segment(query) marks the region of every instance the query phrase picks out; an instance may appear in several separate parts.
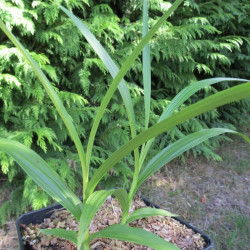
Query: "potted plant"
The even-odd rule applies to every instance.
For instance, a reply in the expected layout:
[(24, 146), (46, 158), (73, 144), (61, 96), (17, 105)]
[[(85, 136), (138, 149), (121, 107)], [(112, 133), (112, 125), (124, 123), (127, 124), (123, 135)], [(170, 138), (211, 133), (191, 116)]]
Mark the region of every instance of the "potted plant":
[[(63, 223), (63, 227), (71, 227), (71, 231), (76, 228), (70, 226), (70, 223), (64, 222), (67, 221), (67, 215), (60, 209), (64, 208), (59, 204), (56, 204), (51, 206), (35, 211), (24, 214), (17, 218), (16, 223), (18, 237), (20, 250), (29, 249), (33, 249), (33, 247), (37, 247), (34, 249), (46, 248), (46, 245), (60, 249), (61, 246), (65, 246), (68, 242), (65, 240), (58, 241), (48, 236), (39, 234), (37, 228), (57, 227), (59, 223)], [(186, 247), (194, 247), (194, 241), (196, 241), (195, 244), (196, 249), (201, 249), (208, 250), (213, 248), (213, 242), (211, 238), (207, 235), (201, 232), (178, 217), (174, 217), (166, 222), (174, 223), (172, 228), (170, 225), (169, 232), (165, 234), (172, 239), (170, 240), (175, 240), (176, 236), (172, 235), (174, 230), (178, 232), (182, 231), (181, 235), (177, 235), (179, 241), (178, 245), (182, 246), (183, 242)], [(160, 207), (143, 198), (142, 199), (146, 206), (160, 208)], [(112, 245), (108, 242), (97, 242), (98, 246), (108, 245), (106, 246)], [(105, 213), (108, 211), (108, 216), (110, 216), (110, 212), (109, 209), (101, 209), (99, 209)], [(110, 205), (111, 199), (105, 202), (106, 207)], [(99, 219), (92, 221), (92, 223), (99, 223)], [(94, 241), (92, 243), (92, 250), (96, 246)], [(53, 222), (56, 221), (56, 225), (50, 226), (55, 223)], [(73, 226), (76, 226), (75, 222), (73, 222)], [(117, 205), (118, 201), (113, 204)], [(134, 221), (133, 226), (137, 223)], [(106, 226), (102, 222), (102, 226)], [(118, 245), (117, 240), (115, 245)], [(145, 223), (149, 223), (146, 220)], [(72, 222), (72, 218), (70, 221)], [(177, 230), (175, 229), (180, 228)]]
[[(18, 142), (0, 137), (0, 150), (12, 156), (24, 171), (45, 191), (73, 215), (79, 223), (79, 232), (60, 229), (43, 229), (42, 232), (67, 239), (75, 243), (78, 249), (89, 249), (91, 240), (98, 237), (118, 239), (145, 245), (155, 249), (177, 249), (179, 248), (154, 234), (141, 229), (128, 226), (129, 222), (145, 217), (159, 215), (170, 216), (174, 215), (162, 209), (148, 207), (139, 209), (130, 214), (129, 209), (136, 191), (147, 178), (167, 163), (179, 155), (211, 137), (226, 133), (234, 133), (240, 135), (249, 141), (247, 137), (232, 130), (222, 128), (204, 129), (188, 135), (169, 145), (153, 157), (148, 163), (144, 163), (146, 156), (149, 151), (155, 137), (185, 121), (210, 110), (231, 102), (250, 97), (250, 83), (246, 80), (227, 78), (214, 78), (195, 82), (184, 89), (171, 101), (157, 123), (149, 128), (150, 100), (151, 91), (150, 74), (150, 56), (149, 41), (163, 23), (184, 0), (176, 0), (168, 10), (148, 32), (147, 27), (147, 0), (144, 0), (143, 27), (143, 38), (119, 70), (106, 51), (81, 21), (65, 8), (58, 5), (74, 22), (104, 63), (114, 79), (109, 87), (94, 119), (86, 151), (83, 147), (70, 116), (46, 76), (29, 54), (0, 19), (0, 27), (32, 67), (62, 119), (77, 149), (81, 164), (82, 172), (82, 201), (77, 197), (62, 180), (58, 174), (35, 152)], [(91, 154), (97, 129), (107, 106), (117, 88), (118, 88), (126, 109), (131, 131), (131, 140), (116, 151), (104, 161), (90, 179), (89, 174)], [(130, 94), (123, 78), (141, 51), (143, 51), (143, 73), (145, 117), (145, 130), (137, 135), (134, 110)], [(98, 184), (104, 176), (115, 164), (132, 151), (134, 156), (134, 171), (132, 184), (128, 192), (123, 188), (95, 191)], [(119, 201), (123, 213), (120, 224), (115, 224), (105, 228), (99, 232), (89, 235), (89, 226), (96, 212), (110, 195), (115, 195)], [(238, 81), (247, 82), (220, 92), (206, 98), (182, 110), (175, 112), (192, 94), (204, 87), (223, 81)]]

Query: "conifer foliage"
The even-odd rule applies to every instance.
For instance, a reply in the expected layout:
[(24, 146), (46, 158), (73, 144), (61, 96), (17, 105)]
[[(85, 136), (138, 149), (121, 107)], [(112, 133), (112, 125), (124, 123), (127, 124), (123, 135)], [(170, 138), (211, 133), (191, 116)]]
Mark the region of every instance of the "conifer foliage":
[[(245, 78), (249, 77), (250, 23), (249, 17), (250, 5), (247, 0), (208, 1), (202, 0), (186, 0), (184, 3), (151, 40), (152, 90), (151, 122), (156, 121), (171, 99), (185, 86), (196, 80), (214, 76), (224, 76)], [(63, 15), (55, 5), (51, 5), (50, 1), (16, 0), (7, 1), (0, 0), (0, 17), (30, 52), (34, 59), (45, 72), (68, 110), (84, 143), (89, 134), (93, 116), (103, 97), (111, 78), (102, 62), (78, 32), (73, 23)], [(17, 140), (34, 149), (62, 176), (72, 190), (77, 190), (80, 173), (74, 147), (68, 140), (68, 135), (61, 119), (30, 68), (4, 34), (0, 32), (0, 132), (2, 136)], [(142, 1), (138, 0), (119, 1), (115, 0), (86, 0), (82, 1), (72, 0), (60, 0), (59, 2), (77, 14), (87, 25), (97, 38), (110, 53), (119, 66), (131, 52), (132, 47), (141, 39), (141, 13)], [(129, 128), (123, 105), (118, 91), (107, 108), (95, 142), (94, 155), (91, 160), (91, 172), (95, 172), (95, 165), (101, 163), (104, 159), (128, 140)], [(231, 128), (239, 123), (243, 125), (249, 121), (250, 101), (244, 100), (207, 113), (173, 129), (156, 140), (154, 151), (164, 147), (167, 140), (173, 142), (188, 132), (194, 132), (204, 128), (218, 126)], [(33, 209), (38, 209), (51, 203), (49, 197), (16, 167), (12, 159), (0, 152), (1, 175), (6, 175), (13, 188), (12, 203), (6, 201), (0, 209), (0, 214), (10, 215), (24, 211), (29, 203)], [(142, 65), (139, 58), (126, 76), (126, 80), (133, 97), (139, 132), (144, 125), (144, 111), (140, 108), (143, 101), (142, 78)], [(115, 176), (120, 176), (126, 182), (131, 173), (130, 168), (133, 164), (132, 157), (128, 156), (113, 169), (106, 178), (106, 184), (112, 182)], [(172, 1), (150, 0), (149, 25), (153, 25), (166, 9), (168, 9)], [(213, 151), (221, 137), (200, 145), (193, 150), (194, 155), (203, 154), (208, 158), (221, 159)], [(201, 90), (189, 100), (189, 104), (201, 99), (217, 91), (229, 87), (228, 82)], [(2, 222), (6, 219), (3, 215)]]
[[(161, 114), (168, 102), (174, 96), (184, 87), (194, 81), (214, 76), (223, 76), (240, 77), (245, 79), (249, 78), (249, 51), (250, 47), (249, 32), (249, 2), (233, 0), (225, 1), (203, 1), (205, 0), (193, 1), (184, 1), (184, 5), (177, 10), (173, 18), (170, 17), (157, 35), (151, 40), (152, 80), (153, 89), (152, 92), (152, 111), (154, 115)], [(170, 133), (160, 137), (156, 148), (164, 146), (166, 141), (172, 141), (181, 138), (188, 130), (193, 132), (202, 128), (219, 126), (232, 128), (236, 125), (247, 125), (249, 122), (250, 100), (248, 99), (233, 104), (227, 105), (216, 110), (207, 113), (175, 128)], [(141, 38), (141, 32), (134, 33), (141, 24), (141, 14), (140, 16), (141, 1), (127, 1), (123, 4), (116, 0), (114, 9), (119, 9), (118, 14), (122, 17), (125, 33), (126, 46), (130, 49), (130, 44)], [(209, 158), (220, 160), (219, 156), (213, 152), (214, 148), (218, 145), (220, 139), (225, 139), (218, 137), (205, 144), (200, 145), (193, 150), (194, 155), (202, 154)], [(169, 6), (170, 1), (152, 0), (150, 7), (150, 18), (151, 26), (156, 21)], [(205, 88), (189, 100), (189, 104), (192, 103), (220, 90), (227, 88), (233, 84), (226, 82)], [(132, 82), (135, 78), (138, 86), (142, 86), (141, 72), (142, 70), (140, 59), (131, 70), (129, 76)], [(124, 44), (122, 49), (118, 51), (117, 61), (121, 57), (123, 61), (126, 56)], [(137, 103), (143, 102), (142, 98), (138, 97)]]
[[(101, 101), (106, 88), (109, 76), (102, 76), (106, 71), (102, 63), (93, 52), (87, 43), (82, 38), (74, 26), (58, 9), (48, 1), (4, 1), (0, 0), (0, 16), (27, 48), (31, 48), (29, 52), (47, 75), (69, 111), (83, 142), (88, 135), (91, 127), (91, 119)], [(1, 134), (8, 138), (17, 140), (34, 149), (44, 156), (49, 164), (55, 168), (74, 191), (77, 187), (80, 172), (78, 168), (78, 162), (73, 145), (68, 141), (68, 135), (61, 119), (46, 95), (42, 87), (27, 63), (22, 59), (17, 51), (4, 35), (1, 32), (0, 56), (0, 111), (1, 121), (0, 126)], [(82, 18), (88, 17), (88, 22), (91, 30), (99, 35), (99, 39), (103, 41), (109, 50), (114, 50), (114, 44), (120, 43), (123, 33), (118, 24), (119, 17), (115, 16), (108, 5), (92, 5), (88, 7), (83, 1), (63, 1), (67, 8), (80, 12)], [(18, 194), (24, 199), (14, 200), (14, 192), (12, 196), (13, 203), (4, 204), (0, 210), (2, 214), (8, 210), (8, 214), (18, 211), (17, 207), (24, 211), (27, 205), (31, 204), (33, 209), (38, 209), (49, 204), (49, 197), (27, 177), (23, 177), (23, 174), (10, 158), (1, 152), (1, 168), (2, 174), (7, 175), (10, 182), (14, 182), (19, 178), (22, 184)], [(91, 160), (93, 166), (103, 161), (110, 153), (110, 148), (114, 151), (120, 144), (129, 139), (125, 128), (128, 124), (119, 119), (124, 115), (124, 111), (120, 107), (120, 101), (114, 100), (107, 111), (103, 121), (105, 129), (100, 135), (94, 149), (94, 156)], [(128, 165), (133, 164), (129, 158), (119, 164), (112, 175), (118, 175), (121, 171), (126, 179), (130, 172)]]

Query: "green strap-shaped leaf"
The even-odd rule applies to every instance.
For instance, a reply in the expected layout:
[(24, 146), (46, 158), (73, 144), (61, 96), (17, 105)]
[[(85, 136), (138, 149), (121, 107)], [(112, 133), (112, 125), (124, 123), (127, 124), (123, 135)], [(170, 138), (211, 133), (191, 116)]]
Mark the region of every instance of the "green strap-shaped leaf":
[[(238, 134), (237, 132), (229, 129), (221, 128), (213, 128), (211, 129), (206, 129), (193, 133), (182, 138), (163, 149), (163, 150), (150, 160), (146, 166), (142, 170), (139, 176), (138, 183), (136, 190), (134, 192), (138, 189), (141, 184), (151, 175), (169, 162), (176, 157), (180, 155), (184, 152), (190, 149), (212, 137), (217, 136), (224, 133), (233, 133)], [(244, 138), (247, 140), (246, 136)]]
[(129, 202), (127, 190), (123, 188), (120, 188), (118, 189), (113, 193), (117, 198), (120, 204), (123, 211), (123, 215), (127, 215), (129, 212)]
[(122, 240), (139, 244), (147, 246), (157, 250), (179, 250), (179, 248), (171, 243), (166, 241), (158, 236), (152, 233), (142, 229), (136, 228), (131, 227), (123, 225), (112, 225), (96, 233), (92, 234), (91, 234), (89, 239), (90, 241), (94, 239), (95, 238), (108, 238)]
[(178, 215), (171, 213), (163, 209), (152, 208), (150, 207), (144, 207), (146, 208), (142, 208), (138, 209), (130, 215), (126, 221), (126, 225), (127, 224), (135, 220), (142, 218), (154, 216), (162, 216), (177, 217)]
[[(72, 13), (62, 6), (58, 4), (57, 4), (69, 17), (75, 24), (91, 46), (100, 58), (114, 79), (119, 71), (119, 69), (118, 68), (112, 59), (107, 52), (96, 38), (82, 22)], [(123, 79), (122, 78), (118, 86), (118, 89), (125, 105), (130, 125), (132, 138), (136, 136), (136, 125), (134, 111), (131, 96), (129, 91)], [(90, 139), (89, 146), (87, 151), (86, 158), (86, 162), (87, 166), (89, 166), (92, 148), (93, 146), (93, 142), (90, 137)], [(139, 153), (137, 149), (135, 152), (136, 162), (139, 161)]]
[(191, 105), (168, 118), (155, 125), (151, 127), (147, 130), (141, 133), (127, 143), (111, 155), (98, 169), (95, 173), (90, 182), (88, 188), (86, 192), (87, 195), (91, 194), (98, 183), (103, 177), (113, 166), (134, 149), (138, 147), (149, 140), (181, 123), (185, 121), (222, 105), (242, 99), (250, 97), (250, 82), (242, 84), (220, 92), (210, 96), (196, 103)]
[(7, 139), (0, 138), (0, 151), (5, 152), (14, 158), (15, 160), (25, 172), (29, 175), (32, 180), (53, 198), (74, 215), (77, 220), (80, 219), (82, 204), (80, 200), (69, 188), (62, 180), (58, 174), (36, 153), (27, 147), (18, 142)]
[(224, 81), (233, 81), (248, 82), (248, 80), (241, 79), (235, 78), (224, 78), (220, 77), (222, 78), (212, 78), (199, 81), (192, 83), (188, 86), (186, 87), (177, 94), (170, 103), (160, 117), (158, 122), (159, 122), (171, 116), (175, 110), (176, 110), (190, 97), (195, 93), (201, 89), (205, 87), (210, 86), (216, 83)]
[(184, 0), (176, 0), (168, 10), (157, 22), (141, 41), (132, 53), (124, 63), (119, 71), (116, 75), (114, 79), (104, 97), (93, 123), (90, 134), (87, 149), (87, 154), (89, 158), (91, 153), (94, 141), (95, 136), (100, 122), (108, 104), (117, 88), (119, 84), (122, 80), (125, 75), (132, 65), (135, 60), (141, 52), (144, 47), (164, 22), (181, 3)]
[(42, 84), (48, 95), (56, 108), (64, 123), (70, 135), (76, 146), (80, 159), (82, 168), (83, 180), (83, 191), (88, 182), (88, 170), (85, 165), (85, 153), (78, 135), (74, 125), (73, 126), (72, 120), (62, 103), (60, 99), (54, 90), (52, 86), (47, 78), (40, 68), (30, 55), (25, 49), (22, 45), (17, 39), (7, 28), (4, 23), (0, 20), (0, 27), (3, 31), (9, 38), (16, 47), (21, 53), (23, 56), (32, 67), (35, 73)]
[[(145, 119), (145, 129), (147, 129), (149, 124), (150, 109), (151, 89), (151, 69), (150, 54), (150, 50), (149, 43), (147, 43), (143, 49), (142, 57), (143, 59), (143, 75), (144, 95), (144, 99)], [(149, 1), (147, 0), (143, 0), (143, 22), (142, 37), (143, 37), (147, 34), (148, 30), (148, 7)], [(139, 160), (141, 159), (138, 159), (138, 163), (135, 164), (133, 179), (130, 190), (129, 198), (130, 202), (132, 201), (133, 197), (131, 192), (136, 188), (137, 183), (140, 169), (140, 165)], [(143, 149), (145, 145), (143, 145), (142, 149)]]
[[(248, 80), (233, 78), (210, 78), (212, 79), (207, 79), (195, 82), (186, 87), (181, 91), (177, 94), (167, 107), (160, 117), (158, 121), (159, 122), (171, 116), (174, 112), (176, 110), (191, 96), (196, 92), (205, 87), (219, 82), (226, 81), (246, 81)], [(151, 140), (147, 142), (145, 147), (143, 149), (140, 156), (140, 165), (141, 167), (149, 150), (154, 140), (155, 139), (151, 139)]]
[(38, 230), (45, 234), (52, 235), (58, 237), (63, 238), (70, 241), (76, 245), (77, 243), (77, 232), (72, 230), (67, 230), (59, 228), (54, 228), (56, 229), (40, 229)]
[[(145, 129), (147, 129), (148, 128), (150, 112), (150, 108), (151, 88), (151, 66), (150, 51), (150, 47), (148, 42), (143, 49), (143, 78), (144, 92), (144, 96), (145, 116)], [(142, 35), (143, 37), (147, 34), (148, 30), (148, 8), (149, 0), (144, 0), (143, 3), (143, 26)]]
[(125, 189), (124, 188), (121, 188), (117, 189), (105, 190), (97, 191), (95, 192), (90, 195), (86, 201), (83, 206), (82, 212), (79, 225), (79, 234), (78, 238), (77, 243), (79, 249), (85, 239), (86, 235), (85, 232), (95, 215), (98, 210), (104, 202), (108, 196), (112, 195), (112, 194), (116, 195), (120, 203), (122, 208), (125, 213), (128, 213), (129, 208), (128, 195)]

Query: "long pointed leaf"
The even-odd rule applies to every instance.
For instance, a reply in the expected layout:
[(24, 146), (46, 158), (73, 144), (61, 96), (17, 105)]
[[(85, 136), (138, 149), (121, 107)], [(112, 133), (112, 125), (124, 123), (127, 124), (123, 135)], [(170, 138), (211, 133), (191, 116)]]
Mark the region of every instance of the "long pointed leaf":
[(105, 190), (97, 191), (95, 192), (90, 195), (86, 201), (83, 206), (82, 212), (79, 225), (79, 234), (77, 242), (78, 249), (81, 246), (84, 240), (85, 236), (85, 232), (95, 215), (98, 210), (104, 202), (108, 196), (112, 195), (112, 194), (116, 195), (125, 213), (127, 213), (129, 209), (128, 204), (128, 195), (125, 189), (124, 188), (121, 188), (117, 189)]
[[(148, 42), (143, 49), (142, 57), (143, 59), (143, 75), (144, 95), (144, 99), (145, 119), (145, 129), (147, 129), (149, 124), (150, 109), (151, 89), (151, 68), (150, 55), (150, 51), (149, 42)], [(142, 37), (143, 37), (147, 34), (148, 30), (148, 6), (149, 2), (148, 0), (144, 0), (143, 3), (143, 24)], [(133, 190), (135, 189), (137, 184), (140, 168), (140, 159), (138, 159), (138, 163), (136, 162), (133, 176), (133, 180), (131, 186), (129, 196), (130, 203), (132, 202), (133, 196), (131, 195)], [(143, 145), (142, 149), (143, 149), (145, 145)]]
[(77, 232), (72, 230), (67, 230), (59, 228), (54, 228), (56, 229), (39, 229), (39, 231), (45, 234), (52, 235), (58, 237), (63, 238), (70, 241), (76, 245), (77, 243)]
[(89, 156), (93, 146), (95, 136), (100, 122), (107, 106), (118, 86), (121, 81), (127, 72), (130, 68), (137, 57), (141, 52), (144, 47), (147, 43), (157, 31), (159, 28), (164, 22), (181, 3), (184, 0), (176, 0), (168, 10), (157, 22), (153, 27), (145, 36), (137, 46), (127, 60), (126, 60), (114, 79), (105, 95), (98, 111), (94, 120), (90, 134), (87, 149), (87, 154), (89, 158)]
[(95, 238), (106, 238), (117, 239), (135, 243), (147, 246), (157, 250), (179, 250), (179, 248), (171, 243), (166, 241), (158, 236), (152, 233), (142, 229), (136, 228), (131, 227), (123, 225), (112, 225), (104, 229), (99, 232), (95, 233), (90, 236), (90, 241)]
[(18, 142), (7, 139), (0, 138), (0, 151), (5, 152), (14, 158), (15, 160), (26, 173), (30, 176), (32, 180), (46, 192), (54, 199), (73, 214), (78, 221), (80, 219), (82, 204), (80, 200), (69, 188), (62, 180), (58, 174), (36, 153), (30, 149)]
[(224, 81), (233, 81), (248, 82), (248, 80), (241, 79), (235, 78), (224, 78), (220, 77), (222, 78), (212, 78), (199, 81), (193, 83), (186, 87), (177, 94), (164, 111), (160, 117), (159, 122), (171, 116), (175, 110), (176, 110), (190, 97), (195, 93), (201, 89), (205, 87), (210, 86), (216, 83), (218, 83)]
[(129, 199), (128, 195), (127, 190), (124, 189), (124, 188), (120, 188), (116, 190), (114, 194), (117, 198), (120, 204), (123, 211), (123, 215), (127, 215), (129, 212)]
[[(147, 129), (148, 128), (150, 112), (150, 108), (151, 88), (151, 69), (150, 50), (149, 43), (147, 43), (143, 49), (143, 77), (144, 93), (144, 97), (145, 117), (145, 129)], [(143, 3), (143, 31), (142, 33), (143, 37), (147, 34), (148, 30), (148, 8), (149, 0), (144, 0)]]
[(212, 137), (217, 136), (224, 133), (231, 133), (238, 134), (237, 132), (232, 130), (221, 128), (213, 128), (211, 129), (205, 129), (191, 134), (186, 136), (171, 144), (165, 148), (159, 153), (149, 161), (145, 168), (143, 168), (139, 176), (137, 188), (136, 188), (135, 192), (144, 181), (151, 175), (169, 162), (176, 157), (180, 155), (184, 152), (203, 142)]
[(22, 45), (17, 39), (7, 28), (4, 23), (0, 20), (0, 27), (3, 31), (9, 38), (16, 47), (21, 53), (23, 56), (32, 67), (35, 73), (42, 84), (48, 95), (53, 103), (66, 126), (71, 137), (74, 142), (76, 147), (79, 154), (80, 159), (82, 167), (83, 177), (83, 189), (85, 189), (88, 182), (88, 170), (85, 165), (85, 154), (80, 140), (74, 125), (73, 126), (72, 120), (62, 103), (60, 99), (54, 90), (48, 79), (30, 55), (25, 49)]
[[(212, 79), (207, 79), (195, 82), (191, 84), (178, 93), (170, 103), (160, 117), (158, 121), (159, 122), (171, 116), (175, 110), (176, 110), (191, 96), (196, 92), (201, 89), (207, 86), (209, 86), (216, 83), (224, 81), (248, 81), (246, 80), (234, 78), (210, 78)], [(142, 166), (144, 160), (154, 140), (154, 139), (149, 140), (146, 145), (143, 149), (140, 156), (140, 166)]]
[(154, 216), (162, 216), (177, 217), (177, 215), (169, 212), (163, 209), (152, 208), (150, 207), (146, 207), (144, 208), (138, 209), (130, 215), (126, 221), (126, 225), (127, 224), (135, 220), (142, 218)]
[(113, 166), (134, 149), (138, 147), (147, 141), (183, 122), (189, 119), (220, 106), (232, 102), (242, 99), (250, 97), (250, 82), (242, 84), (220, 92), (206, 98), (182, 110), (168, 118), (155, 125), (151, 127), (147, 130), (141, 133), (127, 143), (111, 155), (99, 168), (95, 173), (90, 182), (87, 191), (87, 195), (91, 194), (98, 183), (102, 178)]
[(137, 46), (130, 56), (128, 58), (124, 63), (113, 81), (110, 86), (104, 97), (99, 109), (94, 120), (90, 134), (89, 139), (87, 150), (89, 153), (89, 151), (93, 146), (95, 136), (100, 122), (107, 106), (117, 88), (118, 85), (127, 72), (130, 68), (137, 57), (141, 52), (144, 47), (147, 43), (157, 31), (159, 28), (164, 22), (181, 3), (184, 0), (176, 0), (173, 4), (168, 10), (158, 21), (153, 27), (145, 36)]
[[(72, 13), (62, 6), (58, 4), (57, 4), (70, 18), (75, 24), (91, 46), (100, 58), (114, 79), (119, 71), (119, 69), (118, 68), (107, 52), (96, 38), (82, 22)], [(129, 90), (128, 89), (123, 79), (121, 79), (120, 84), (119, 82), (118, 88), (126, 108), (130, 126), (132, 138), (136, 137), (136, 125), (134, 112), (133, 105)], [(86, 156), (86, 164), (89, 165), (90, 161), (91, 153), (93, 144), (88, 144), (90, 145), (88, 148)], [(139, 160), (139, 153), (137, 149), (135, 152), (136, 162)]]

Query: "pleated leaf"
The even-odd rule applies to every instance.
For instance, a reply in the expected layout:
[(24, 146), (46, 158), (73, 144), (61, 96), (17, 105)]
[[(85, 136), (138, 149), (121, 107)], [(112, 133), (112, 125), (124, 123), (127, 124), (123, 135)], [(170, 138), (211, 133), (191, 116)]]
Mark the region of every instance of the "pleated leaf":
[(79, 225), (79, 234), (77, 242), (78, 249), (82, 245), (85, 236), (85, 232), (95, 215), (98, 210), (104, 202), (108, 196), (112, 195), (113, 194), (117, 197), (120, 203), (123, 210), (123, 212), (128, 213), (129, 207), (128, 196), (127, 191), (123, 188), (118, 188), (120, 189), (103, 190), (97, 191), (91, 194), (86, 201), (83, 206), (82, 212)]
[(150, 207), (144, 207), (146, 208), (142, 208), (138, 209), (130, 215), (126, 221), (126, 224), (130, 224), (129, 223), (138, 219), (147, 217), (156, 216), (162, 216), (177, 217), (178, 215), (171, 213), (163, 209), (152, 208)]
[(122, 240), (139, 244), (147, 246), (153, 249), (160, 250), (179, 250), (179, 248), (171, 243), (166, 241), (158, 236), (152, 233), (142, 229), (127, 226), (123, 225), (112, 225), (104, 229), (99, 232), (92, 234), (91, 235), (89, 239), (90, 241), (94, 239), (95, 238), (106, 238)]
[(134, 51), (132, 53), (123, 64), (121, 68), (117, 74), (116, 75), (104, 97), (102, 102), (95, 117), (94, 122), (92, 126), (89, 138), (87, 149), (87, 156), (89, 160), (91, 153), (95, 136), (100, 122), (108, 104), (117, 88), (119, 84), (138, 56), (141, 52), (144, 47), (164, 22), (181, 3), (184, 0), (176, 0), (172, 5), (166, 12), (157, 22), (136, 47)]
[(67, 231), (67, 230), (59, 228), (54, 228), (56, 229), (39, 229), (39, 231), (45, 234), (52, 235), (58, 237), (63, 238), (70, 241), (76, 245), (77, 243), (77, 232), (72, 230)]
[(84, 185), (88, 182), (88, 170), (85, 166), (85, 154), (80, 140), (74, 125), (72, 122), (72, 119), (66, 110), (57, 94), (56, 93), (53, 88), (49, 81), (45, 75), (37, 64), (26, 50), (13, 34), (8, 30), (4, 23), (0, 20), (0, 27), (20, 52), (27, 62), (30, 64), (36, 75), (42, 84), (48, 95), (56, 108), (64, 123), (67, 128), (68, 131), (77, 148), (81, 163), (82, 166)]
[(224, 133), (231, 133), (238, 134), (237, 132), (232, 130), (221, 128), (213, 128), (211, 129), (206, 129), (193, 133), (182, 138), (163, 149), (163, 150), (150, 160), (146, 166), (142, 170), (139, 176), (137, 188), (138, 189), (141, 184), (151, 175), (169, 162), (176, 157), (180, 155), (186, 151), (207, 140), (207, 139), (220, 135)]
[(195, 82), (186, 87), (177, 94), (170, 103), (164, 111), (161, 116), (159, 120), (159, 122), (171, 116), (175, 110), (176, 110), (190, 97), (195, 93), (201, 89), (205, 87), (210, 86), (216, 83), (224, 81), (235, 81), (248, 82), (248, 80), (233, 78), (209, 78), (211, 79), (207, 79)]
[(115, 195), (119, 202), (123, 211), (123, 214), (128, 214), (129, 212), (129, 200), (127, 190), (123, 188), (120, 188), (118, 189), (112, 194)]
[[(181, 91), (177, 94), (167, 107), (160, 117), (158, 121), (159, 122), (171, 116), (174, 112), (176, 110), (191, 96), (196, 92), (205, 87), (219, 82), (226, 81), (248, 81), (246, 80), (234, 78), (210, 78), (212, 79), (207, 79), (195, 82), (186, 87)], [(149, 150), (154, 140), (154, 139), (149, 140), (146, 145), (143, 149), (140, 156), (140, 166), (142, 165)]]
[[(150, 50), (149, 43), (147, 43), (143, 49), (142, 57), (143, 63), (142, 62), (143, 68), (143, 75), (144, 95), (144, 100), (145, 120), (145, 129), (147, 129), (149, 124), (150, 108), (151, 88), (151, 71), (150, 54)], [(147, 34), (148, 30), (148, 0), (143, 0), (143, 22), (142, 37), (143, 37)], [(133, 198), (131, 195), (131, 191), (135, 189), (137, 184), (140, 168), (140, 159), (138, 156), (138, 162), (135, 162), (134, 172), (133, 176), (133, 180), (131, 186), (129, 196), (129, 197), (130, 202)], [(143, 145), (142, 148), (143, 149), (145, 145)]]
[[(148, 42), (143, 49), (143, 77), (144, 93), (144, 97), (145, 117), (145, 129), (147, 129), (148, 128), (150, 112), (150, 108), (151, 90), (151, 68), (150, 51), (150, 47)], [(144, 0), (143, 3), (143, 28), (142, 33), (143, 37), (147, 34), (148, 30), (148, 8), (149, 0)]]
[(250, 82), (248, 82), (231, 88), (220, 92), (210, 96), (196, 103), (191, 105), (168, 118), (162, 121), (151, 127), (147, 130), (143, 132), (138, 135), (112, 154), (98, 169), (93, 176), (89, 184), (87, 191), (87, 195), (91, 194), (98, 183), (109, 170), (118, 162), (125, 156), (133, 150), (149, 140), (166, 131), (185, 121), (222, 105), (242, 99), (250, 97)]
[[(114, 79), (119, 71), (119, 69), (118, 68), (112, 59), (104, 48), (96, 38), (82, 22), (72, 13), (62, 6), (58, 4), (58, 5), (70, 18), (75, 24), (99, 57), (102, 61), (112, 76)], [(136, 133), (136, 125), (134, 111), (131, 96), (129, 91), (123, 79), (122, 78), (118, 86), (118, 89), (120, 93), (126, 108), (130, 126), (132, 138), (135, 137)], [(86, 161), (88, 165), (90, 161), (90, 160), (93, 143), (93, 142), (90, 137), (90, 139), (89, 146), (86, 157), (87, 157)], [(138, 151), (134, 153), (139, 159), (139, 155)]]
[(74, 215), (77, 220), (80, 219), (82, 204), (80, 200), (69, 188), (62, 180), (58, 174), (36, 153), (27, 147), (22, 144), (18, 142), (7, 139), (0, 138), (0, 151), (5, 152), (14, 158), (15, 160), (20, 166), (30, 177), (33, 181), (53, 198)]

